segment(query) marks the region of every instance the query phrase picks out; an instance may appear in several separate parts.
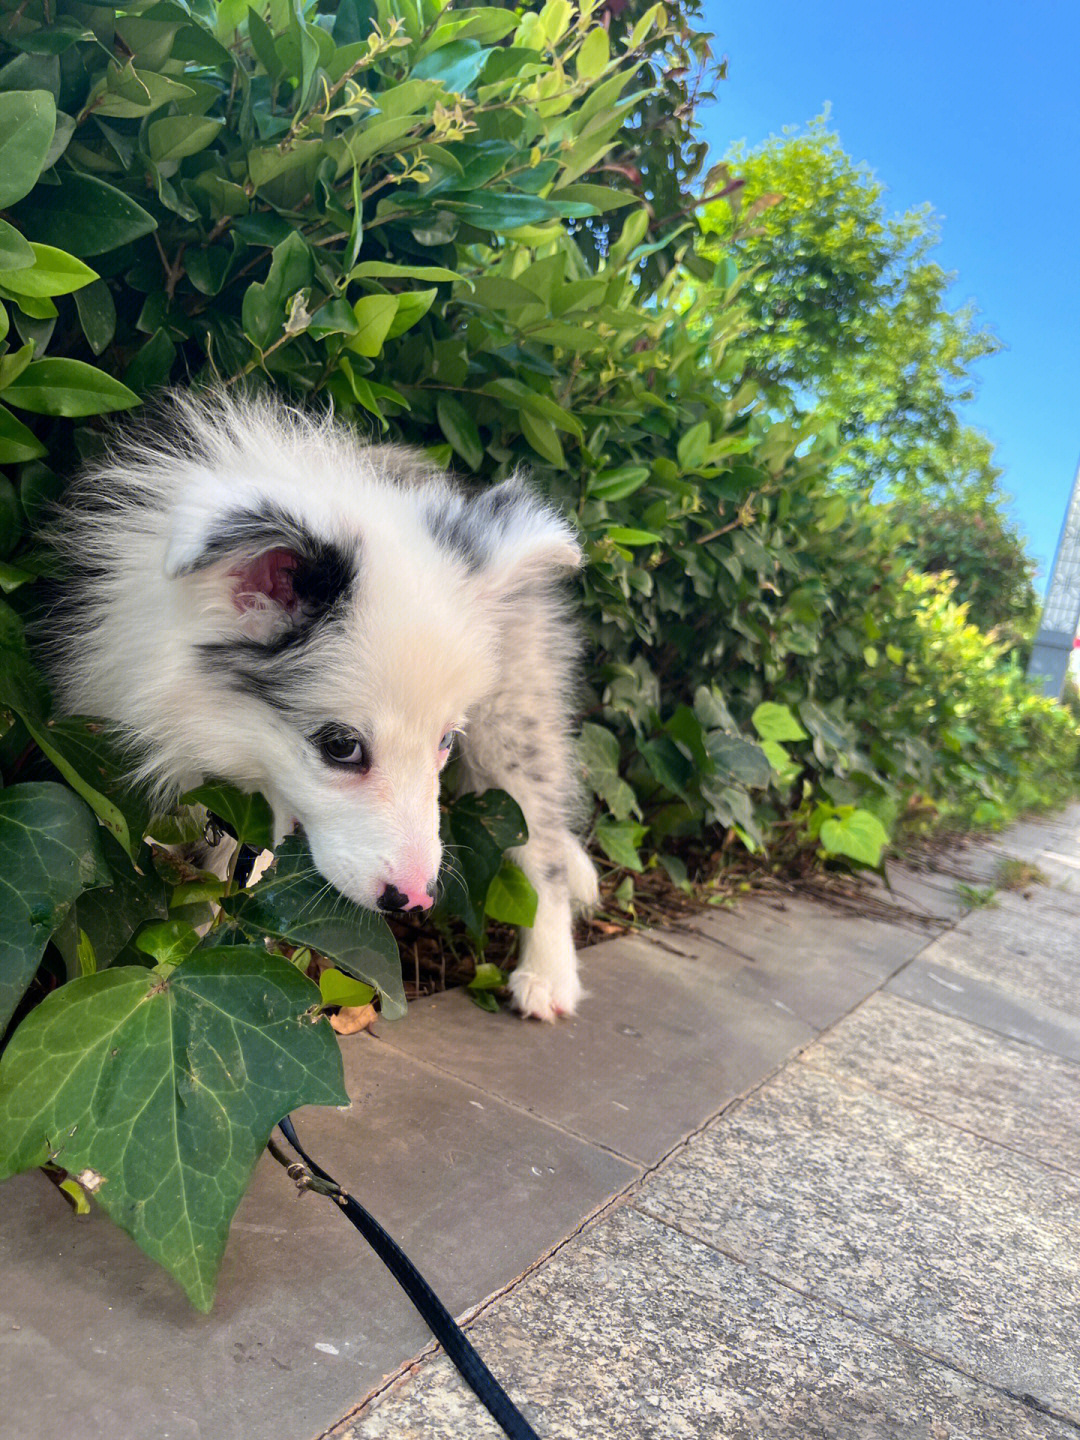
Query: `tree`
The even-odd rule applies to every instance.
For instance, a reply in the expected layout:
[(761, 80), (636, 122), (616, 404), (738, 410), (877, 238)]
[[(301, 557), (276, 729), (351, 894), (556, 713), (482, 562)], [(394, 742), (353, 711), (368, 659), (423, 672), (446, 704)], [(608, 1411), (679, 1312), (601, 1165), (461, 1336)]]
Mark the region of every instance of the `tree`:
[[(748, 373), (770, 387), (774, 402), (799, 409), (808, 405), (834, 424), (846, 448), (845, 475), (863, 490), (922, 494), (939, 489), (972, 488), (994, 493), (989, 449), (959, 439), (964, 428), (958, 412), (974, 395), (973, 365), (1001, 349), (992, 331), (980, 326), (973, 304), (950, 310), (946, 294), (954, 278), (932, 258), (939, 239), (939, 223), (928, 205), (889, 218), (884, 207), (885, 188), (868, 167), (854, 162), (820, 116), (801, 134), (787, 133), (750, 152), (736, 145), (726, 159), (731, 172), (743, 182), (735, 206), (717, 203), (708, 208), (706, 220), (740, 269), (753, 275), (741, 294), (748, 314)], [(957, 474), (961, 457), (968, 468)]]
[(885, 209), (886, 188), (867, 166), (854, 162), (821, 116), (801, 134), (788, 132), (750, 152), (737, 145), (726, 159), (727, 172), (742, 183), (733, 203), (709, 205), (705, 222), (749, 280), (740, 294), (747, 314), (746, 374), (767, 386), (772, 402), (785, 412), (811, 408), (834, 429), (844, 448), (837, 476), (865, 493), (893, 499), (912, 533), (907, 551), (914, 567), (933, 573), (948, 570), (957, 578), (957, 598), (968, 603), (972, 621), (1013, 641), (1025, 635), (1034, 614), (1033, 569), (1022, 537), (1008, 518), (990, 440), (962, 421), (962, 408), (975, 394), (974, 365), (1001, 348), (971, 303), (950, 310), (946, 294), (954, 278), (933, 259), (940, 223), (927, 205), (890, 218)]

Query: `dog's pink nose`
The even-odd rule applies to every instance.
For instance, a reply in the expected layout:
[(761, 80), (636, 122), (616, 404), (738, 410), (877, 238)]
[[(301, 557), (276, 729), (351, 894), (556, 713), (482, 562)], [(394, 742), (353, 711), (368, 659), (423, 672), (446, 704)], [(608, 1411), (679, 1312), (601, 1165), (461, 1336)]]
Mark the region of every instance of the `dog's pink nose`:
[(418, 909), (425, 910), (430, 909), (434, 902), (434, 881), (424, 891), (408, 888), (403, 892), (392, 884), (387, 884), (378, 897), (378, 908), (385, 912), (401, 912)]

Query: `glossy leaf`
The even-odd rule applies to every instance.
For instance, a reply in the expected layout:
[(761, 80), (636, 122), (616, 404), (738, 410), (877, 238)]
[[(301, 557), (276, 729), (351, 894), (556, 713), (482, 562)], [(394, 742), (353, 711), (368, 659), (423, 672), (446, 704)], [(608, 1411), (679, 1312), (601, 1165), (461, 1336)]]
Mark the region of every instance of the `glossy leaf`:
[(119, 967), (72, 982), (52, 994), (23, 1022), (0, 1061), (0, 1174), (14, 1174), (52, 1160), (72, 1173), (105, 1211), (178, 1280), (198, 1309), (210, 1309), (230, 1221), (274, 1124), (299, 1104), (346, 1104), (338, 1045), (328, 1025), (316, 1017), (320, 991), (287, 961), (255, 948), (198, 950), (166, 979), (142, 968)]
[(397, 944), (382, 918), (349, 902), (331, 888), (315, 869), (305, 841), (290, 835), (277, 848), (274, 867), (254, 886), (222, 901), (223, 907), (244, 933), (254, 939), (266, 934), (310, 949), (332, 961), (336, 967), (378, 989), (383, 1018), (395, 1019), (405, 1015), (405, 1003)]
[(0, 790), (0, 1027), (6, 1026), (34, 975), (51, 934), (61, 924), (74, 900), (86, 889), (108, 883), (111, 877), (100, 842), (96, 820), (86, 805), (66, 787), (50, 782), (31, 782)]

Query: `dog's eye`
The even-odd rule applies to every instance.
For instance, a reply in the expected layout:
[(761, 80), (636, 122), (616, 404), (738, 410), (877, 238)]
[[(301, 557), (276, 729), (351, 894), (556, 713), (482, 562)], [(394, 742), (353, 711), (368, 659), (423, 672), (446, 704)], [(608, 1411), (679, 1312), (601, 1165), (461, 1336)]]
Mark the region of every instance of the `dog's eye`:
[(454, 741), (457, 732), (452, 730), (445, 733), (441, 738), (439, 744), (439, 750), (443, 752), (451, 751)]
[(324, 727), (311, 738), (324, 760), (336, 766), (347, 766), (365, 772), (371, 768), (370, 754), (367, 746), (358, 732), (349, 727), (331, 724)]

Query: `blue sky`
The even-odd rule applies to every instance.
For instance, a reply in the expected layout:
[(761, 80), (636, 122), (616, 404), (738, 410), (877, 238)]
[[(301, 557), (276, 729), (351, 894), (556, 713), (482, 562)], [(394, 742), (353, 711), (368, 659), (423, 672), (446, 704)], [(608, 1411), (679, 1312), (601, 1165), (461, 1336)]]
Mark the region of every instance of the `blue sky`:
[(831, 102), (831, 124), (854, 159), (867, 162), (886, 185), (895, 212), (929, 201), (942, 218), (943, 238), (936, 257), (957, 276), (952, 299), (972, 299), (1008, 349), (979, 366), (980, 392), (965, 417), (993, 438), (1013, 510), (1046, 579), (1080, 451), (1080, 4), (1075, 0), (910, 0), (902, 6), (851, 0), (704, 0), (705, 17), (717, 54), (729, 56), (729, 79), (719, 85), (717, 103), (702, 112), (703, 131), (715, 160), (738, 138), (754, 145), (789, 125), (803, 125)]

